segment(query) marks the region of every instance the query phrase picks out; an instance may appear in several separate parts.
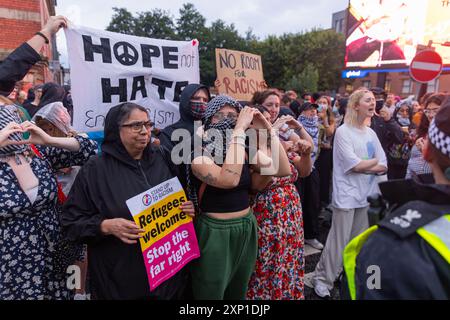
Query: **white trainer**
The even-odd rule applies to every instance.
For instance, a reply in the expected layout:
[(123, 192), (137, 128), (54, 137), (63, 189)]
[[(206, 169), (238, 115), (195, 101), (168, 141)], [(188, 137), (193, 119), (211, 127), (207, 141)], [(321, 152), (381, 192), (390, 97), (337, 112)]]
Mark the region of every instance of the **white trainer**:
[(315, 283), (314, 290), (317, 295), (322, 298), (331, 297), (330, 292), (325, 284), (319, 281), (315, 281)]
[(76, 300), (88, 300), (87, 297), (87, 295), (86, 294), (82, 294), (78, 293), (76, 294), (75, 294), (73, 299)]
[(325, 246), (316, 239), (305, 239), (305, 243), (318, 250), (322, 250), (324, 247)]

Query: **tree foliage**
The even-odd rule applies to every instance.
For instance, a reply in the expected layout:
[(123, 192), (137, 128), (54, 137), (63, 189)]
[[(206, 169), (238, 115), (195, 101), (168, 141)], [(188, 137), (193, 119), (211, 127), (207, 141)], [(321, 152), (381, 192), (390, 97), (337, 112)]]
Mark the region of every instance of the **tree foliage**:
[(252, 29), (248, 29), (245, 35), (241, 36), (233, 23), (229, 24), (219, 18), (207, 26), (205, 17), (198, 11), (192, 3), (186, 3), (179, 9), (179, 17), (175, 21), (168, 11), (156, 9), (134, 15), (124, 8), (113, 8), (114, 13), (107, 30), (117, 32), (152, 38), (179, 40), (199, 39), (199, 45), (201, 82), (212, 87), (216, 78), (215, 63), (215, 48), (224, 48), (243, 51), (261, 55), (262, 59), (265, 79), (269, 86), (295, 90), (301, 92), (310, 92), (337, 89), (342, 83), (340, 73), (344, 66), (345, 39), (343, 35), (331, 30), (314, 29), (308, 32), (294, 34), (290, 33), (279, 36), (269, 36), (265, 39), (261, 40), (254, 35)]

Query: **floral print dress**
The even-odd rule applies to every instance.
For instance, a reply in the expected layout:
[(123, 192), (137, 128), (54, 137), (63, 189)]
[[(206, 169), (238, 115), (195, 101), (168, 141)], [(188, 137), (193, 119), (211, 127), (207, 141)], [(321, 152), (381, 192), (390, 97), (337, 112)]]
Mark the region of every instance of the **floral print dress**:
[(80, 144), (80, 150), (74, 153), (62, 149), (44, 146), (36, 146), (42, 157), (34, 156), (30, 165), (39, 182), (36, 200), (32, 203), (22, 190), (13, 171), (7, 163), (0, 162), (0, 300), (70, 299), (73, 291), (67, 288), (66, 280), (69, 275), (60, 270), (59, 263), (60, 259), (58, 247), (62, 240), (57, 210), (57, 184), (55, 178), (55, 169), (84, 164), (96, 151), (96, 142), (77, 136), (76, 138)]
[[(253, 211), (258, 223), (258, 257), (255, 269), (250, 280), (247, 298), (253, 300), (295, 300), (304, 299), (304, 243), (303, 224), (300, 197), (294, 184), (299, 174), (291, 162), (291, 177), (273, 178), (271, 183), (261, 192), (256, 195)], [(288, 158), (294, 158), (291, 153)]]

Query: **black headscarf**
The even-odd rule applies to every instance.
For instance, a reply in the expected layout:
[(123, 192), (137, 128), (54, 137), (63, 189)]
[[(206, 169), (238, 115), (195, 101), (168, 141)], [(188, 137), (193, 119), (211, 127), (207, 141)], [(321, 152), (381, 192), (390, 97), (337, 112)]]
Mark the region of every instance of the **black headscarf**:
[(208, 97), (210, 100), (210, 93), (208, 87), (200, 84), (188, 84), (184, 89), (181, 94), (179, 107), (180, 117), (179, 121), (167, 127), (161, 131), (161, 137), (162, 143), (171, 145), (166, 145), (166, 147), (173, 147), (171, 140), (172, 133), (177, 129), (185, 129), (189, 131), (191, 136), (194, 134), (194, 122), (195, 120), (192, 114), (190, 103), (191, 98), (197, 91), (201, 89), (205, 89), (208, 93)]
[(34, 101), (35, 97), (35, 90), (34, 88), (30, 88), (28, 91), (27, 98), (24, 102), (24, 104), (28, 103), (32, 103)]
[(66, 92), (63, 87), (55, 83), (47, 83), (43, 85), (42, 90), (42, 96), (39, 104), (39, 108), (40, 108), (50, 103), (57, 102), (63, 102), (64, 97), (66, 93)]
[[(127, 102), (115, 106), (111, 108), (107, 114), (105, 119), (104, 134), (104, 141), (101, 147), (102, 151), (106, 154), (114, 157), (126, 164), (134, 166), (136, 165), (136, 161), (129, 154), (122, 142), (120, 136), (119, 117), (121, 113), (122, 108), (128, 104), (133, 104), (128, 102)], [(147, 156), (148, 157), (151, 150), (150, 142), (146, 147), (143, 152), (143, 160), (147, 160)]]
[(65, 94), (62, 102), (64, 106), (67, 110), (71, 118), (71, 125), (73, 125), (73, 104), (71, 94), (71, 87), (68, 85), (64, 85), (63, 87), (65, 91)]

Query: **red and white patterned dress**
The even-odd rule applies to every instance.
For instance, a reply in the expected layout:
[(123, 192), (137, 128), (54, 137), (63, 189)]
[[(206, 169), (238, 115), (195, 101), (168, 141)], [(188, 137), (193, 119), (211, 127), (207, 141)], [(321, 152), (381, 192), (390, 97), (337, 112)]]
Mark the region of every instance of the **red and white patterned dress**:
[(250, 280), (247, 298), (251, 300), (295, 300), (304, 299), (304, 244), (303, 223), (300, 197), (294, 184), (299, 174), (291, 162), (291, 177), (272, 178), (272, 183), (267, 186), (265, 190), (257, 194), (253, 208), (258, 224), (258, 257), (255, 270)]

